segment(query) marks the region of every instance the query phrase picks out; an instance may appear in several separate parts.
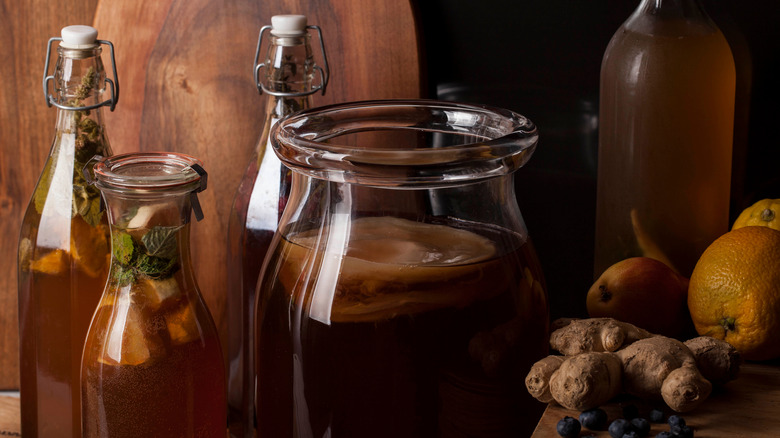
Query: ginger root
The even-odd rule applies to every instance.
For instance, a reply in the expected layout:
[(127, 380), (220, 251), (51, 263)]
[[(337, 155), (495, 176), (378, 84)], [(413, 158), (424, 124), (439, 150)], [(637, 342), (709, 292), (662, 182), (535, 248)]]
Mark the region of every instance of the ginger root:
[(616, 396), (620, 393), (622, 368), (619, 358), (614, 353), (606, 352), (590, 352), (566, 358), (551, 376), (549, 385), (551, 396), (564, 408), (582, 411), (600, 406)]
[(711, 382), (718, 385), (722, 385), (736, 378), (738, 374), (742, 359), (737, 350), (732, 345), (725, 341), (706, 336), (702, 336), (686, 341), (685, 344), (691, 351), (695, 358), (697, 367), (703, 376)]
[(741, 359), (738, 352), (726, 342), (707, 337), (695, 338), (684, 343), (674, 339), (652, 334), (633, 325), (606, 318), (592, 318), (581, 320), (567, 320), (552, 324), (559, 327), (550, 337), (550, 346), (567, 356), (549, 356), (535, 364), (526, 378), (526, 386), (530, 394), (545, 403), (553, 400), (569, 409), (584, 410), (596, 407), (619, 394), (624, 393), (651, 400), (663, 400), (672, 409), (678, 412), (686, 412), (695, 408), (711, 394), (712, 383), (722, 384), (736, 377)]
[(525, 380), (526, 387), (531, 395), (538, 400), (547, 403), (553, 401), (554, 399), (550, 391), (550, 379), (552, 375), (560, 366), (564, 360), (564, 356), (558, 356), (552, 355), (535, 362)]
[(702, 375), (693, 363), (686, 362), (683, 366), (671, 371), (664, 380), (661, 387), (661, 395), (663, 399), (670, 408), (678, 412), (687, 412), (695, 408), (709, 396), (712, 390), (712, 384), (706, 379)]
[(687, 412), (694, 408), (708, 397), (712, 389), (711, 383), (703, 377), (696, 366), (696, 359), (686, 345), (674, 339), (661, 336), (657, 336), (637, 341), (616, 353), (623, 363), (623, 384), (626, 393), (645, 399), (663, 399), (669, 407), (678, 412)]
[[(565, 355), (570, 356), (588, 352), (616, 351), (623, 346), (638, 340), (653, 336), (652, 334), (631, 324), (622, 322), (611, 318), (590, 318), (588, 319), (572, 320), (566, 325), (554, 331), (550, 338), (550, 347)], [(553, 322), (553, 327), (561, 325)]]

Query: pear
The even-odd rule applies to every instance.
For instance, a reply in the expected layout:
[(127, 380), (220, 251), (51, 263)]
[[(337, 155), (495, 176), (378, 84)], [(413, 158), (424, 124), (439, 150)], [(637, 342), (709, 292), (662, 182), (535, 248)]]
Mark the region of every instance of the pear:
[(586, 304), (589, 317), (609, 317), (632, 324), (656, 334), (683, 339), (691, 332), (692, 324), (687, 305), (688, 278), (684, 277), (662, 262), (648, 257), (633, 257), (616, 263), (603, 272), (588, 291)]

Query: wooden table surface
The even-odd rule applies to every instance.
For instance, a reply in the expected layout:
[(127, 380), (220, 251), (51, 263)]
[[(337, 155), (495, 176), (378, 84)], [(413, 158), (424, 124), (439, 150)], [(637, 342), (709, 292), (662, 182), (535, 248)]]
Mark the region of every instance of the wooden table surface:
[(20, 409), (19, 398), (10, 396), (0, 396), (0, 437), (11, 436), (21, 436), (21, 431), (19, 415)]
[[(780, 412), (780, 364), (745, 364), (742, 368), (739, 378), (725, 386), (721, 391), (715, 393), (694, 412), (682, 414), (688, 424), (695, 428), (695, 438), (750, 437), (780, 437), (780, 421), (777, 416)], [(19, 398), (0, 395), (0, 437), (9, 436), (20, 436), (19, 411)], [(579, 412), (567, 410), (557, 405), (549, 405), (531, 438), (558, 438), (556, 427), (557, 422), (566, 415), (578, 417)], [(608, 413), (610, 421), (623, 415), (620, 403), (612, 403), (604, 407)], [(653, 424), (650, 438), (669, 427), (665, 425)], [(646, 413), (651, 407), (640, 403), (635, 400), (627, 400), (623, 402), (634, 404)], [(608, 437), (606, 430), (592, 433), (598, 437)], [(590, 431), (583, 430), (581, 436), (588, 435)]]
[[(715, 392), (696, 410), (681, 415), (694, 430), (696, 438), (747, 437), (780, 437), (780, 365), (748, 363), (743, 365), (738, 379), (729, 383), (719, 391)], [(556, 430), (557, 422), (566, 415), (578, 418), (579, 412), (565, 409), (552, 403), (546, 410), (531, 438), (560, 438)], [(605, 406), (610, 421), (622, 417), (622, 405), (616, 402)], [(647, 418), (647, 413), (653, 406), (644, 405), (635, 400), (628, 399), (621, 404), (634, 404), (640, 409), (640, 413)], [(667, 424), (653, 424), (649, 437), (654, 437), (658, 432), (670, 430)], [(592, 434), (598, 437), (610, 437), (606, 430), (594, 432), (582, 429), (581, 436)]]

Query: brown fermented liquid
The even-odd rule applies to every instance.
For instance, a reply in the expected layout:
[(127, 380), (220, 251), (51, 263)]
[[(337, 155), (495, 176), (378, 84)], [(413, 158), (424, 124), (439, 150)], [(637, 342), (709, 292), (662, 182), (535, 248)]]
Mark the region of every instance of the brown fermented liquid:
[(543, 407), (529, 397), (522, 383), (532, 363), (547, 354), (547, 304), (542, 274), (530, 242), (504, 230), (459, 222), (426, 224), (386, 217), (368, 217), (352, 221), (345, 256), (311, 249), (319, 239), (339, 239), (339, 230), (331, 228), (281, 239), (258, 291), (257, 412), (259, 437), (450, 437), (461, 436), (484, 437), (529, 436)]
[[(216, 338), (208, 337), (170, 348), (164, 361), (140, 365), (113, 365), (98, 363), (86, 368), (86, 377), (94, 383), (99, 376), (101, 380), (100, 386), (87, 386), (85, 397), (89, 403), (92, 394), (103, 391), (121, 395), (116, 397), (106, 398), (101, 406), (89, 404), (85, 412), (91, 421), (85, 424), (85, 437), (101, 436), (120, 437), (224, 437), (226, 428), (225, 419), (225, 399), (223, 382), (213, 376), (223, 372), (223, 365), (211, 359), (220, 355), (220, 351), (204, 351), (203, 346), (216, 346)], [(199, 382), (201, 396), (192, 397), (193, 382)], [(197, 429), (192, 428), (194, 416), (201, 426)]]
[(228, 235), (228, 261), (227, 268), (228, 286), (226, 303), (228, 318), (228, 367), (230, 371), (228, 383), (228, 412), (231, 436), (242, 437), (251, 436), (254, 429), (254, 377), (253, 344), (254, 308), (258, 278), (266, 255), (272, 240), (290, 188), (290, 171), (283, 167), (270, 148), (251, 161), (238, 188), (229, 220)]
[[(89, 226), (79, 215), (71, 219), (68, 209), (65, 216), (45, 212), (43, 219), (31, 204), (22, 226), (22, 236), (30, 236), (20, 244), (19, 284), (20, 288), (20, 367), (27, 371), (20, 373), (21, 407), (25, 436), (44, 437), (81, 436), (80, 390), (79, 381), (82, 349), (91, 318), (104, 288), (108, 269), (108, 227), (104, 222), (95, 227)], [(59, 241), (70, 234), (69, 243)]]
[(728, 230), (728, 221), (735, 96), (735, 67), (728, 43), (716, 27), (677, 20), (652, 19), (653, 26), (644, 26), (646, 19), (623, 25), (612, 39), (602, 64), (598, 195), (597, 212), (595, 277), (616, 261), (635, 256), (650, 256), (669, 263), (683, 275), (689, 276), (700, 255), (712, 241)]
[[(178, 268), (171, 277), (152, 278), (139, 273), (131, 280), (118, 280), (121, 268), (114, 265), (107, 288), (96, 311), (84, 350), (82, 378), (84, 437), (224, 437), (226, 432), (226, 397), (223, 358), (216, 330), (203, 302), (189, 274)], [(149, 230), (139, 228), (126, 231), (136, 237), (145, 235)], [(183, 246), (188, 242), (188, 231), (180, 231), (179, 244)]]

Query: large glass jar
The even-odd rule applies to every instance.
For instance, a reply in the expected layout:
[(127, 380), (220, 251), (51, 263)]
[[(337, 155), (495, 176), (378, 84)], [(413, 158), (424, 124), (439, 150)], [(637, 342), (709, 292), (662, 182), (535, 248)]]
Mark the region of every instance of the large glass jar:
[(226, 382), (224, 362), (216, 327), (200, 294), (192, 266), (189, 248), (191, 211), (195, 208), (196, 217), (202, 218), (196, 193), (205, 189), (206, 175), (197, 159), (181, 154), (148, 152), (127, 154), (103, 159), (94, 166), (95, 179), (105, 201), (111, 233), (111, 262), (107, 284), (91, 323), (84, 349), (81, 374), (83, 430), (84, 438), (153, 437), (226, 437)]
[(257, 437), (370, 437), (529, 436), (544, 406), (530, 398), (522, 382), (531, 365), (547, 353), (548, 313), (544, 278), (515, 198), (512, 173), (528, 161), (537, 143), (537, 131), (529, 119), (501, 109), (431, 101), (368, 101), (307, 110), (278, 122), (272, 134), (273, 148), (293, 173), (290, 196), (261, 275), (256, 309)]

